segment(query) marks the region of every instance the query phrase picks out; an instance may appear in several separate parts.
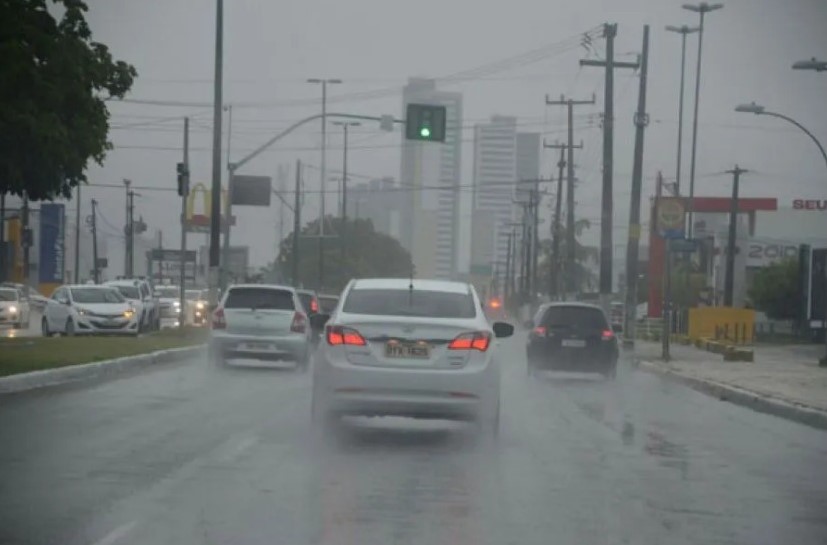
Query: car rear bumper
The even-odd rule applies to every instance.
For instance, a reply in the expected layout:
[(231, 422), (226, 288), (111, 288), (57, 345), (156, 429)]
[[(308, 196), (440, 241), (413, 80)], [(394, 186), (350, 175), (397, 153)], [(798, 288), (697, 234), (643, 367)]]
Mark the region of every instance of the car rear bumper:
[(373, 416), (404, 416), (418, 418), (437, 418), (469, 420), (477, 419), (482, 416), (488, 404), (498, 400), (498, 377), (492, 365), (477, 368), (444, 370), (426, 370), (360, 366), (344, 363), (331, 364), (325, 361), (317, 361), (314, 377), (314, 394), (320, 397), (327, 411), (338, 414)]
[(300, 361), (305, 359), (310, 348), (309, 340), (305, 336), (297, 334), (280, 336), (227, 333), (213, 330), (210, 342), (210, 349), (229, 358), (233, 357), (275, 361), (279, 360)]
[(604, 372), (613, 368), (617, 364), (618, 356), (614, 348), (610, 346), (605, 347), (580, 349), (576, 348), (563, 348), (529, 347), (527, 354), (529, 365), (538, 370), (551, 370), (581, 372)]

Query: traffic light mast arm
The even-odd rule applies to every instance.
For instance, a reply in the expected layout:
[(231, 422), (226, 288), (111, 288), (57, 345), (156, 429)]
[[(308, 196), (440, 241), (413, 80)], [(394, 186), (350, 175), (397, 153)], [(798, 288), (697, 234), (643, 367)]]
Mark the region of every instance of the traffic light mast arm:
[[(315, 114), (299, 121), (289, 127), (276, 135), (262, 145), (240, 160), (229, 165), (230, 170), (234, 172), (240, 168), (277, 142), (291, 133), (298, 128), (306, 124), (321, 118), (324, 114)], [(381, 122), (391, 116), (370, 116), (341, 113), (327, 113), (325, 117), (331, 117), (375, 121)], [(405, 124), (404, 120), (392, 118), (393, 123), (398, 124)]]

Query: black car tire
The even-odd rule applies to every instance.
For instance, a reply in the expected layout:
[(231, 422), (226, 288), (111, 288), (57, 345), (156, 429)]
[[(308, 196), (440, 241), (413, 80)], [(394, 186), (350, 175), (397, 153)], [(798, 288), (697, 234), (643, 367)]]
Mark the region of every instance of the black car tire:
[(65, 325), (64, 332), (66, 336), (71, 337), (75, 336), (75, 325), (72, 319), (68, 318), (66, 323)]
[(50, 331), (47, 318), (44, 316), (41, 321), (41, 331), (43, 336), (46, 337), (50, 337), (52, 336), (52, 332)]

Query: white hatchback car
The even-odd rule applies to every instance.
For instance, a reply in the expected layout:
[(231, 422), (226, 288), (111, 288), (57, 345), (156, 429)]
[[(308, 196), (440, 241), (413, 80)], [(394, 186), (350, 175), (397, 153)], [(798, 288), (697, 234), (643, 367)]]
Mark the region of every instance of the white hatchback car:
[(230, 286), (212, 316), (211, 334), (209, 348), (211, 359), (222, 368), (232, 358), (254, 359), (264, 361), (293, 361), (299, 371), (306, 370), (311, 352), (311, 327), (294, 288), (285, 286), (258, 284), (243, 284)]
[(0, 324), (9, 324), (16, 329), (28, 329), (29, 325), (31, 311), (29, 302), (17, 288), (11, 287), (0, 287)]
[[(351, 281), (342, 294), (340, 304), (327, 321), (324, 337), (315, 354), (313, 378), (313, 420), (328, 424), (341, 415), (380, 416), (397, 416), (421, 418), (471, 420), (496, 433), (499, 425), (500, 397), (500, 363), (497, 356), (497, 339), (512, 336), (514, 329), (510, 324), (501, 322), (489, 324), (475, 289), (468, 283), (415, 279), (362, 279)], [(324, 321), (329, 316), (317, 315), (313, 320)]]
[(43, 336), (50, 336), (55, 333), (71, 336), (76, 335), (100, 335), (104, 334), (125, 335), (138, 335), (139, 318), (134, 309), (115, 288), (101, 285), (68, 285), (57, 288), (46, 305), (41, 324)]

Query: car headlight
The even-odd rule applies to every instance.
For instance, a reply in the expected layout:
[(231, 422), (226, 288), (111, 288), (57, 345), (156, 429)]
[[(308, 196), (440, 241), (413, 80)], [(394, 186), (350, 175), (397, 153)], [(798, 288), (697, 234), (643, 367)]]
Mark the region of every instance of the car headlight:
[(134, 310), (130, 309), (124, 311), (123, 316), (128, 319), (131, 319), (134, 315)]
[(87, 310), (80, 308), (76, 308), (77, 315), (84, 316), (89, 313), (88, 312)]
[(14, 306), (10, 306), (9, 308), (9, 312), (12, 314), (18, 313), (17, 312), (18, 308)]
[(180, 301), (176, 300), (173, 303), (174, 306), (179, 307), (180, 307)]
[(199, 310), (203, 310), (205, 305), (204, 304), (204, 303), (199, 301), (199, 302), (196, 303), (196, 308)]

